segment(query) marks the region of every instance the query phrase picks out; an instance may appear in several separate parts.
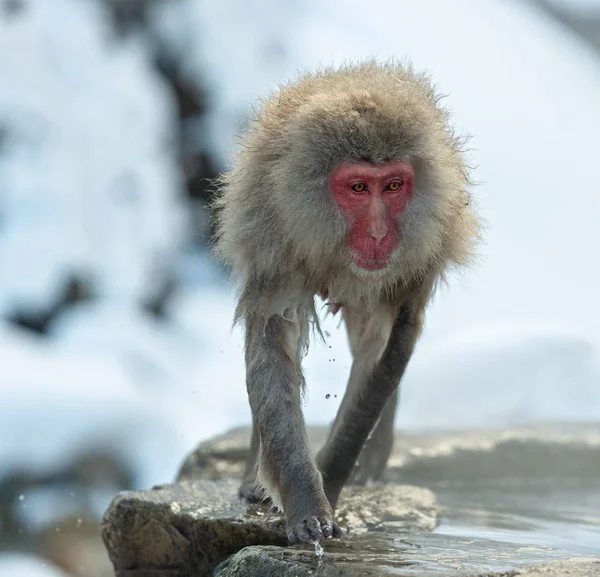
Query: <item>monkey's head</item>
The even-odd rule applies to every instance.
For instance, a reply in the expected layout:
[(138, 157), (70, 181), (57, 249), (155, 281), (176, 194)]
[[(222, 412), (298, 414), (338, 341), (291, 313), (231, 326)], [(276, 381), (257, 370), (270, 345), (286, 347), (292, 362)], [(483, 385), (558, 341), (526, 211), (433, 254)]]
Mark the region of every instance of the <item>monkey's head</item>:
[(350, 161), (334, 168), (330, 178), (330, 188), (334, 201), (347, 219), (349, 227), (346, 242), (354, 268), (364, 272), (384, 270), (389, 267), (392, 255), (401, 248), (401, 216), (406, 210), (413, 197), (414, 170), (409, 160), (398, 160), (380, 164), (364, 161)]
[(448, 124), (447, 116), (426, 78), (398, 65), (366, 64), (321, 72), (282, 88), (278, 94), (264, 103), (244, 139), (236, 168), (228, 177), (225, 193), (218, 202), (226, 215), (221, 220), (221, 255), (235, 234), (224, 220), (236, 221), (238, 246), (247, 266), (282, 271), (304, 270), (316, 283), (327, 284), (329, 277), (347, 273), (364, 281), (406, 283), (434, 268), (467, 260), (477, 229), (477, 221), (469, 205), (466, 170), (459, 144)]

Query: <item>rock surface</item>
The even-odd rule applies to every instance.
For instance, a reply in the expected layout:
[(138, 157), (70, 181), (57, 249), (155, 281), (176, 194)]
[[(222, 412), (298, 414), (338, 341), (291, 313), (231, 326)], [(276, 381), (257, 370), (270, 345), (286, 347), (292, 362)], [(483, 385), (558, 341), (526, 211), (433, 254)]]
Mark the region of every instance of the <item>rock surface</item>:
[(203, 481), (193, 482), (183, 482), (149, 491), (123, 492), (114, 500), (103, 519), (102, 536), (118, 577), (148, 575), (170, 577), (189, 575), (210, 575), (213, 568), (223, 559), (249, 544), (269, 544), (286, 545), (286, 539), (281, 521), (274, 516), (264, 515), (255, 507), (246, 514), (246, 507), (235, 499), (237, 483), (229, 479), (216, 482)]
[[(222, 479), (217, 481), (197, 480), (185, 480), (149, 491), (123, 492), (113, 502), (104, 517), (102, 535), (118, 577), (148, 576), (159, 577), (198, 577), (211, 574), (216, 565), (244, 547), (251, 545), (287, 545), (283, 518), (260, 505), (248, 505), (236, 497), (238, 480)], [(430, 531), (436, 527), (438, 504), (432, 491), (416, 487), (396, 485), (383, 487), (350, 488), (343, 491), (340, 501), (338, 519), (346, 534), (360, 534), (369, 531)]]
[[(471, 480), (508, 477), (531, 478), (559, 477), (600, 478), (600, 425), (596, 424), (557, 424), (500, 431), (493, 430), (411, 435), (397, 433), (385, 478), (389, 482), (415, 483), (419, 484), (440, 481), (464, 480), (467, 469)], [(201, 444), (184, 462), (179, 473), (180, 478), (195, 478), (216, 479), (224, 476), (241, 477), (243, 466), (249, 447), (250, 429), (242, 426)], [(311, 427), (308, 432), (311, 445), (316, 451), (325, 439), (327, 428)]]
[[(391, 547), (372, 542), (370, 550), (363, 544), (338, 542), (327, 544), (324, 557), (320, 560), (310, 548), (247, 547), (218, 566), (213, 577), (381, 577), (388, 575), (411, 577), (419, 576), (492, 577), (596, 577), (600, 574), (600, 559), (576, 558), (532, 565), (521, 568), (511, 568), (507, 560), (498, 558), (486, 559), (482, 551), (470, 557), (463, 549), (463, 554), (448, 555), (447, 551), (433, 549), (428, 551), (415, 547), (414, 543), (403, 541)], [(512, 561), (526, 562), (516, 547), (512, 553)], [(503, 567), (498, 570), (493, 567)]]

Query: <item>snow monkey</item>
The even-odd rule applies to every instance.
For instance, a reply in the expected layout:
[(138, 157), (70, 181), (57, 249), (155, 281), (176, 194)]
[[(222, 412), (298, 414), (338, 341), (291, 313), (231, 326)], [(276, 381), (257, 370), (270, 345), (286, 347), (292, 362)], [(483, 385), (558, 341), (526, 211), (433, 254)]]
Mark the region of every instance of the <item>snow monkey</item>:
[[(460, 145), (427, 77), (401, 64), (368, 62), (309, 74), (283, 87), (260, 105), (243, 136), (233, 169), (223, 176), (215, 202), (216, 254), (231, 268), (240, 286), (236, 318), (244, 323), (247, 390), (253, 418), (251, 449), (239, 494), (251, 500), (267, 496), (284, 511), (290, 543), (317, 541), (342, 535), (333, 515), (342, 487), (349, 481), (380, 477), (391, 449), (398, 386), (424, 324), (424, 311), (434, 289), (450, 267), (469, 263), (480, 227), (470, 197), (468, 172)], [(311, 455), (300, 402), (304, 384), (301, 363), (311, 332), (319, 333), (315, 296), (322, 296), (334, 311), (341, 309), (353, 358), (348, 386), (327, 440), (316, 456)]]

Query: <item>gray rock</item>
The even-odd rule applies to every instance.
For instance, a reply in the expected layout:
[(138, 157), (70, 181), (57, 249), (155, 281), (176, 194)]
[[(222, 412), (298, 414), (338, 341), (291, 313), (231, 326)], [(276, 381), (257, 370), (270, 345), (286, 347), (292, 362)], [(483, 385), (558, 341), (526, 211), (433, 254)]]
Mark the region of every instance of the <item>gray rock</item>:
[(336, 518), (341, 528), (349, 534), (359, 534), (369, 531), (382, 531), (401, 534), (405, 532), (426, 531), (433, 531), (437, 524), (438, 504), (435, 495), (429, 490), (424, 488), (406, 485), (394, 485), (388, 484), (363, 487), (352, 486), (344, 488), (336, 512)]
[[(533, 564), (515, 547), (503, 551), (475, 547), (471, 549), (459, 541), (441, 540), (421, 547), (414, 539), (394, 543), (369, 539), (366, 543), (359, 540), (335, 542), (326, 542), (324, 556), (320, 559), (309, 546), (284, 549), (270, 546), (245, 548), (219, 565), (214, 572), (214, 577), (381, 577), (388, 575), (411, 577), (445, 577), (597, 577), (600, 573), (600, 559), (577, 558)], [(519, 562), (523, 567), (514, 567)]]
[(247, 506), (235, 497), (238, 483), (229, 479), (215, 482), (206, 481), (184, 482), (147, 491), (119, 493), (105, 514), (102, 525), (102, 536), (117, 577), (133, 576), (174, 577), (210, 575), (212, 570), (219, 562), (247, 545), (272, 544), (285, 545), (287, 542), (281, 517), (264, 513), (258, 506)]
[[(471, 479), (499, 479), (505, 477), (517, 477), (521, 478), (572, 477), (596, 479), (600, 477), (600, 424), (557, 424), (500, 431), (474, 431), (431, 434), (396, 434), (393, 451), (385, 477), (385, 481), (419, 484), (427, 484), (432, 482)], [(179, 478), (196, 478), (215, 479), (225, 475), (238, 478), (242, 475), (244, 461), (248, 452), (250, 428), (238, 428), (201, 444), (184, 462), (179, 473)], [(312, 427), (308, 430), (312, 448), (317, 450), (325, 439), (327, 428)]]
[(338, 553), (328, 554), (327, 562), (321, 562), (312, 548), (305, 547), (301, 550), (298, 546), (294, 548), (284, 549), (273, 547), (249, 547), (242, 550), (219, 565), (214, 573), (214, 577), (307, 577), (311, 576), (320, 577), (374, 577), (380, 574), (377, 569), (367, 568), (360, 561), (354, 565), (350, 563), (338, 564), (332, 557), (336, 558)]
[[(102, 535), (118, 577), (174, 577), (210, 575), (215, 566), (232, 554), (249, 545), (287, 545), (283, 518), (260, 505), (248, 505), (236, 497), (238, 481), (230, 479), (211, 481), (190, 479), (148, 491), (124, 492), (115, 498), (104, 517)], [(432, 491), (415, 487), (394, 485), (390, 486), (356, 487), (342, 491), (339, 507), (339, 521), (346, 534), (362, 534), (368, 531), (429, 531), (436, 527), (438, 506)]]

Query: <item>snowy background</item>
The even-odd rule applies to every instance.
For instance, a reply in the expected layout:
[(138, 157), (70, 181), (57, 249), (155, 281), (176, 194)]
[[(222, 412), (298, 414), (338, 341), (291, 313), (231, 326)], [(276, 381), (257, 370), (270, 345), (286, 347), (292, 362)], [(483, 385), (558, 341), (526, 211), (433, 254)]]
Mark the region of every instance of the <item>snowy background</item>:
[[(359, 0), (300, 0), (293, 3), (259, 0), (0, 0), (0, 576), (59, 575), (49, 560), (75, 575), (104, 575), (92, 561), (56, 553), (56, 534), (71, 515), (79, 528), (89, 515), (93, 526), (117, 489), (170, 482), (186, 453), (199, 441), (249, 421), (240, 334), (230, 328), (234, 302), (227, 276), (206, 256), (210, 232), (205, 204), (211, 190), (207, 180), (228, 164), (237, 132), (253, 101), (302, 69), (368, 57), (409, 59), (419, 68), (428, 69), (444, 94), (458, 130), (472, 135), (470, 160), (476, 167), (476, 199), (488, 226), (478, 265), (438, 294), (429, 313), (426, 331), (403, 383), (397, 426), (406, 429), (496, 427), (544, 421), (600, 420), (600, 170), (600, 57), (590, 41), (554, 17), (557, 13), (599, 18), (600, 2), (468, 0), (370, 0), (368, 12)], [(314, 345), (305, 363), (309, 390), (305, 411), (308, 423), (326, 424), (334, 417), (351, 363), (343, 331), (336, 320), (326, 319), (327, 343)], [(2, 551), (34, 551), (37, 558)]]

